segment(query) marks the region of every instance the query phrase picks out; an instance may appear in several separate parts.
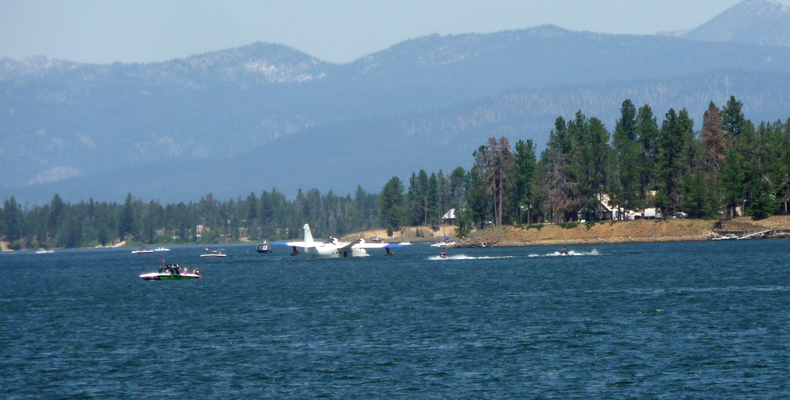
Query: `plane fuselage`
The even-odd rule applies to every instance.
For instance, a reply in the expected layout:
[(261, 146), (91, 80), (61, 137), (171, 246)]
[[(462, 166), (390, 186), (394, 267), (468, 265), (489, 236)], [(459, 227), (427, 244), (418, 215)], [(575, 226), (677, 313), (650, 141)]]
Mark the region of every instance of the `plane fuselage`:
[(308, 248), (304, 251), (309, 255), (318, 257), (327, 258), (356, 257), (363, 257), (368, 255), (365, 249), (358, 248), (342, 249), (334, 245), (327, 245), (323, 246), (320, 246)]

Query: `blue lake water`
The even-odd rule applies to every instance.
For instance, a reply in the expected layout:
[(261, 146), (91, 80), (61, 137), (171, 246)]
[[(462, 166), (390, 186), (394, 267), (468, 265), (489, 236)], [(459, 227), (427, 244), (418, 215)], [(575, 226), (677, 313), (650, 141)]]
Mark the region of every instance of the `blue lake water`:
[[(396, 256), (323, 260), (288, 256), (289, 248), (275, 248), (275, 254), (257, 254), (254, 245), (222, 247), (229, 256), (224, 259), (201, 259), (202, 247), (178, 247), (167, 253), (132, 255), (130, 249), (57, 251), (53, 254), (0, 253), (0, 399), (61, 398), (177, 399), (190, 398), (388, 398), (731, 399), (790, 399), (790, 240), (747, 241), (583, 246), (569, 246), (575, 256), (554, 256), (559, 247), (449, 249), (450, 259), (437, 259), (438, 249), (422, 244), (396, 250)], [(156, 270), (162, 259), (202, 271), (203, 280), (143, 282), (137, 275)]]

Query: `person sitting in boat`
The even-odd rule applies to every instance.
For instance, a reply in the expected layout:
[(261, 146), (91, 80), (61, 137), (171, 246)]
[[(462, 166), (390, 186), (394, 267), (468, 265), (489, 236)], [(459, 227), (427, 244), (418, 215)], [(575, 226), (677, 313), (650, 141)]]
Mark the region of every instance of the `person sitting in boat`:
[(567, 255), (569, 254), (567, 250), (564, 247), (560, 252), (561, 255)]
[(182, 274), (187, 275), (188, 273), (188, 267), (185, 267), (182, 273)]
[(200, 276), (200, 272), (198, 268), (195, 268), (193, 272), (193, 274), (198, 275), (196, 276)]
[(439, 256), (441, 258), (447, 258), (447, 253), (445, 252), (441, 252)]

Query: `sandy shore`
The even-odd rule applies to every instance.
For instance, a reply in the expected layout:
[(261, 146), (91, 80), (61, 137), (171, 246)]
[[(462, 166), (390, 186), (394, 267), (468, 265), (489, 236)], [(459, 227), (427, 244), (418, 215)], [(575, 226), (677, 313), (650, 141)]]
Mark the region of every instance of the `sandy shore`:
[(775, 216), (762, 220), (754, 221), (747, 216), (725, 221), (718, 227), (718, 221), (685, 219), (651, 220), (626, 221), (620, 222), (606, 221), (565, 227), (558, 225), (550, 224), (516, 227), (511, 226), (495, 227), (473, 232), (469, 237), (459, 240), (455, 238), (455, 227), (449, 225), (433, 230), (428, 227), (406, 227), (401, 231), (395, 232), (392, 237), (387, 237), (385, 230), (373, 230), (344, 236), (342, 240), (352, 240), (360, 237), (368, 240), (378, 237), (389, 242), (409, 241), (414, 242), (440, 242), (445, 236), (457, 242), (457, 247), (479, 247), (592, 244), (696, 241), (709, 240), (730, 233), (740, 236), (752, 232), (771, 230), (771, 237), (790, 237), (790, 216)]

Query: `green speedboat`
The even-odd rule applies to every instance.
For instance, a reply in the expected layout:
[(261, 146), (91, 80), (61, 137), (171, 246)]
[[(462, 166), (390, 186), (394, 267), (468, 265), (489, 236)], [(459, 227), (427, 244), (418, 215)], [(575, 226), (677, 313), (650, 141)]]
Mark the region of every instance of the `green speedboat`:
[(159, 271), (140, 275), (140, 278), (147, 280), (171, 280), (194, 279), (201, 278), (201, 274), (197, 268), (191, 273), (189, 273), (187, 268), (182, 268), (177, 264), (163, 264)]

